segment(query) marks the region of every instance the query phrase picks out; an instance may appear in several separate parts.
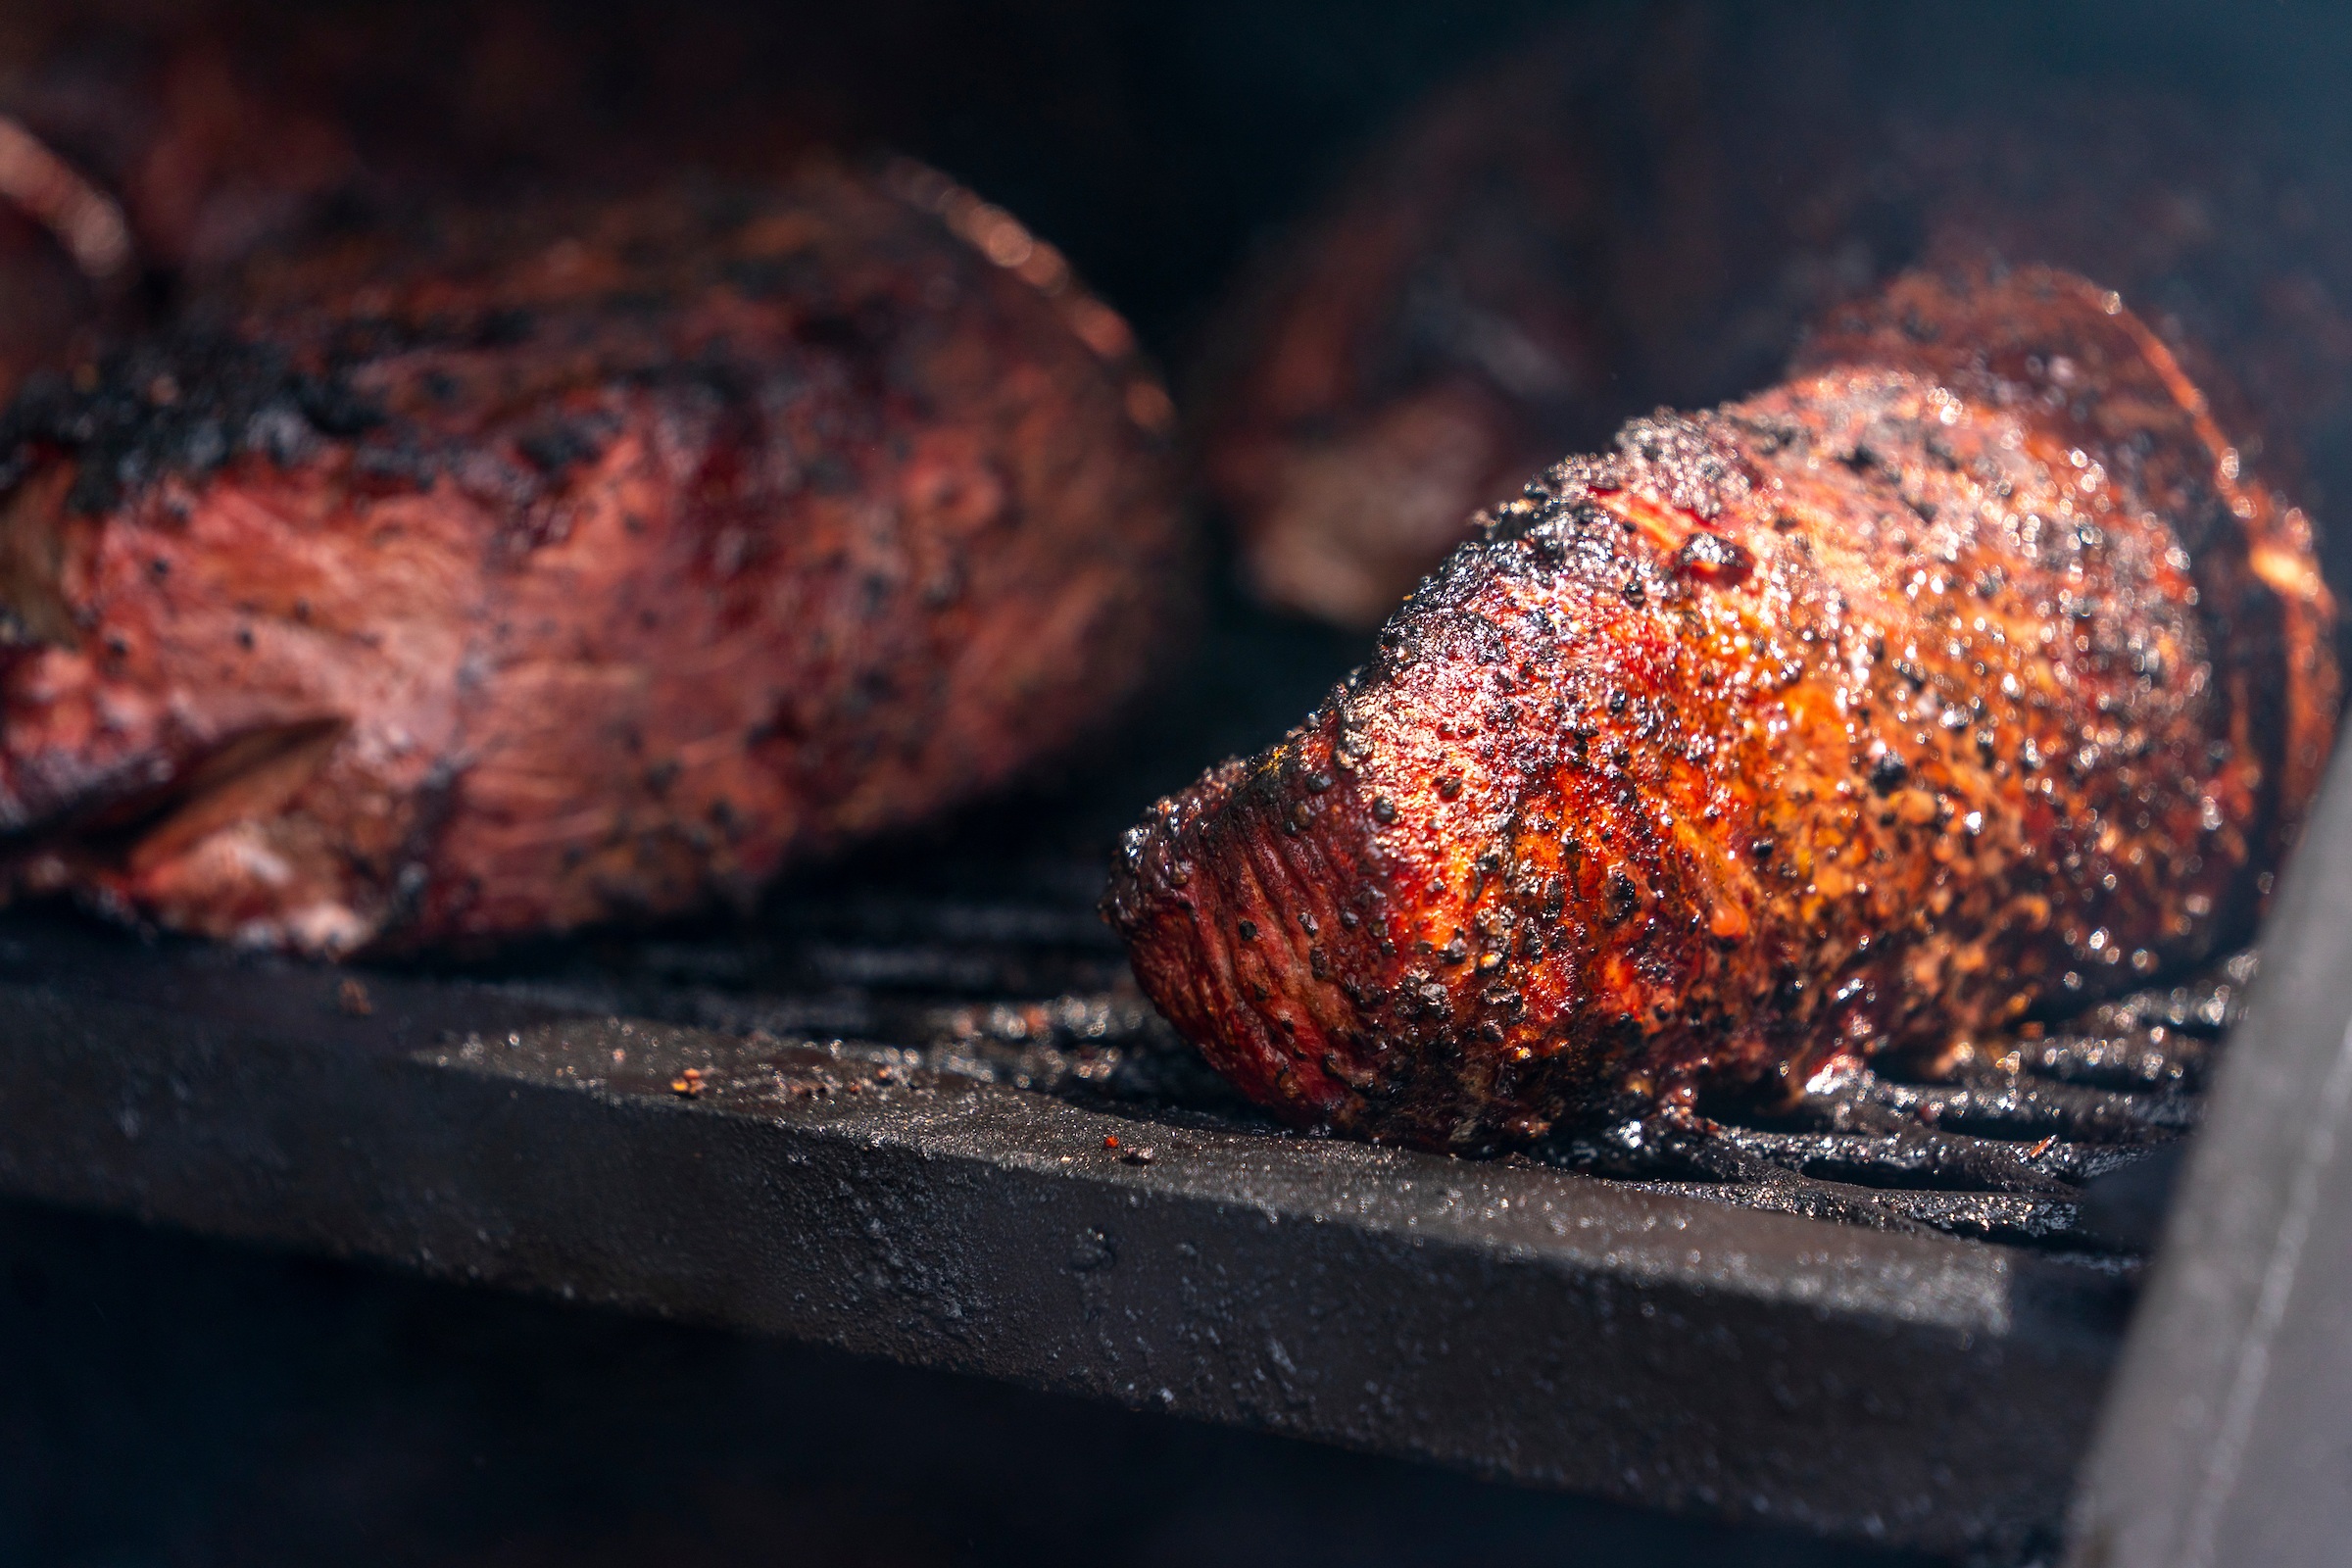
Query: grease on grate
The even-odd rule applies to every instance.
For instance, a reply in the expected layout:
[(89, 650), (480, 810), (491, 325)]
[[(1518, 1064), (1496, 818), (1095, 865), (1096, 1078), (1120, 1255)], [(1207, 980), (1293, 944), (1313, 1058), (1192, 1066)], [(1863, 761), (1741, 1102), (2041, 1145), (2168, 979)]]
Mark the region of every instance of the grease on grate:
[[(885, 893), (787, 903), (767, 938), (620, 942), (557, 973), (503, 984), (573, 1010), (629, 1014), (729, 1032), (808, 1058), (779, 1091), (796, 1098), (883, 1091), (937, 1076), (978, 1080), (1109, 1109), (1148, 1124), (1213, 1126), (1294, 1137), (1239, 1098), (1155, 1012), (1136, 988), (1116, 948), (1086, 906), (1083, 868), (999, 899)], [(2202, 1088), (2254, 970), (2252, 954), (2240, 954), (2197, 975), (2023, 1028), (1907, 1078), (1851, 1064), (1817, 1076), (1790, 1107), (1768, 1115), (1742, 1104), (1707, 1104), (1701, 1133), (1639, 1121), (1527, 1155), (1639, 1188), (1886, 1230), (1925, 1230), (2024, 1247), (2128, 1274), (2138, 1267), (2139, 1241), (2104, 1234), (2082, 1215), (2084, 1186), (2177, 1141), (2196, 1125)]]

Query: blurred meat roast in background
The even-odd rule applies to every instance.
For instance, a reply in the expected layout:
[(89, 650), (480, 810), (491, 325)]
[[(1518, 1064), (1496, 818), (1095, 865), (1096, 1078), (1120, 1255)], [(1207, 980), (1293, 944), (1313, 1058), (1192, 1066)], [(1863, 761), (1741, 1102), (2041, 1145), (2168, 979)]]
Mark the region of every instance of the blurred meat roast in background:
[(117, 32), (74, 23), (67, 9), (34, 6), (0, 51), (0, 396), (12, 392), (34, 368), (88, 357), (101, 330), (130, 327), (155, 305), (155, 288), (231, 264), (255, 244), (299, 223), (359, 174), (352, 146), (336, 121), (298, 93), (256, 87), (210, 31), (157, 27)]
[(162, 327), (73, 376), (36, 378), (8, 416), (0, 539), (0, 811), (17, 887), (73, 889), (114, 911), (195, 932), (319, 953), (509, 934), (744, 900), (788, 859), (920, 819), (1016, 777), (1120, 709), (1186, 622), (1190, 554), (1166, 434), (1171, 409), (1118, 318), (1076, 286), (1063, 260), (1008, 217), (916, 165), (871, 179), (818, 164), (783, 188), (675, 182), (659, 197), (450, 206), (257, 255)]
[[(164, 318), (180, 300), (220, 279), (257, 246), (397, 202), (639, 188), (691, 172), (753, 179), (776, 177), (827, 140), (805, 113), (807, 94), (750, 91), (753, 61), (720, 45), (724, 18), (636, 5), (561, 7), (538, 0), (349, 0), (321, 3), (22, 0), (0, 22), (0, 388), (11, 389), (29, 368), (86, 358), (97, 336)], [(58, 199), (64, 190), (107, 208), (126, 246), (80, 244)]]
[(1819, 8), (1724, 8), (1665, 4), (1577, 21), (1435, 95), (1369, 155), (1318, 217), (1274, 250), (1225, 313), (1197, 412), (1209, 481), (1238, 527), (1247, 576), (1269, 602), (1345, 623), (1373, 626), (1464, 536), (1462, 520), (1565, 452), (1596, 445), (1629, 415), (1708, 404), (1770, 382), (1807, 321), (1914, 264), (2064, 266), (2114, 288), (2181, 354), (2247, 462), (2308, 503), (2352, 495), (2345, 425), (2352, 320), (2336, 297), (2352, 280), (2352, 227), (2327, 164), (2242, 102), (2225, 109), (2164, 82), (2045, 79), (2018, 69), (1971, 93), (1948, 55), (1932, 72), (1857, 57), (1853, 27)]

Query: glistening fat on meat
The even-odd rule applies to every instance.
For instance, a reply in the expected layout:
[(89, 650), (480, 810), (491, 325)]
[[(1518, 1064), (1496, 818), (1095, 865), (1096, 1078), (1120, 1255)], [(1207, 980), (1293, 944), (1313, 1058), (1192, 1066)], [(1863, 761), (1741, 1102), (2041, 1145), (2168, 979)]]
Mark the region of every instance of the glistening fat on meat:
[(2170, 350), (2114, 296), (2070, 274), (2026, 269), (1995, 280), (1916, 273), (1832, 319), (1788, 381), (1710, 413), (1636, 420), (1607, 455), (1560, 463), (1496, 514), (1385, 627), (1376, 657), (1272, 751), (1219, 766), (1130, 833), (1104, 905), (1152, 1000), (1242, 1091), (1297, 1122), (1455, 1151), (1494, 1149), (1628, 1116), (1690, 1115), (1702, 1091), (1782, 1098), (1840, 1056), (1941, 1054), (2036, 1009), (2136, 983), (2241, 935), (2317, 782), (2335, 729), (2333, 613), (2303, 514), (2248, 476)]

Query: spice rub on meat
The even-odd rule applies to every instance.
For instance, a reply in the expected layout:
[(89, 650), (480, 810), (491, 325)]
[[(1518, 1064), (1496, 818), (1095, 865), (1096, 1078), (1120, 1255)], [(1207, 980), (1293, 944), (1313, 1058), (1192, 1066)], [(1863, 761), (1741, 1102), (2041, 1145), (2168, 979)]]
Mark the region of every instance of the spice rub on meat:
[(1993, 281), (1913, 274), (1832, 321), (1788, 382), (1711, 413), (1635, 420), (1608, 455), (1560, 463), (1498, 512), (1386, 626), (1376, 657), (1275, 749), (1217, 768), (1129, 834), (1104, 906), (1150, 997), (1239, 1089), (1294, 1121), (1437, 1148), (1478, 1151), (1694, 1102), (1699, 1091), (1784, 1096), (1839, 1054), (1940, 1053), (2037, 1007), (2127, 984), (2239, 936), (2321, 774), (2336, 717), (2331, 617), (2303, 515), (2247, 477), (2170, 351), (2115, 298), (2074, 276), (2035, 269)]
[(1098, 724), (1137, 688), (1184, 617), (1190, 557), (1159, 385), (1134, 363), (1127, 328), (1013, 220), (926, 171), (901, 165), (879, 182), (819, 167), (786, 187), (460, 213), (256, 261), (234, 293), (81, 379), (28, 388), (0, 431), (0, 829), (17, 888), (74, 890), (105, 908), (177, 929), (324, 954), (547, 930), (747, 898), (790, 859), (913, 821), (1004, 783)]

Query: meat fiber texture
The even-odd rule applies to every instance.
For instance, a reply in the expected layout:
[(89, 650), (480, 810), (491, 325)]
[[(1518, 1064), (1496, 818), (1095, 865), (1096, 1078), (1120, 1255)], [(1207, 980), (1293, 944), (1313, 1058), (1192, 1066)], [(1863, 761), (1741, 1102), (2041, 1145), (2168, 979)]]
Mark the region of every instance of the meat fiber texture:
[(1934, 1059), (2050, 1004), (2071, 1004), (2209, 955), (2243, 933), (2321, 774), (2336, 717), (2331, 602), (2315, 569), (2307, 519), (2243, 471), (2172, 354), (2117, 298), (2072, 275), (2034, 269), (1995, 283), (1918, 273), (1833, 321), (1789, 381), (1710, 413), (1634, 421), (1609, 455), (1562, 462), (1497, 513), (1385, 627), (1376, 656), (1274, 749), (1216, 768), (1130, 833), (1104, 906), (1151, 999), (1241, 1091), (1295, 1122), (1460, 1152), (1529, 1143), (1626, 1116), (1685, 1113), (1706, 1094), (1789, 1096), (1826, 1065), (1887, 1052)]
[(1416, 112), (1230, 303), (1199, 404), (1205, 474), (1236, 526), (1248, 578), (1268, 601), (1339, 622), (1376, 626), (1463, 537), (1462, 520), (1561, 453), (1601, 443), (1627, 416), (1733, 398), (1773, 380), (1805, 324), (1913, 265), (2055, 264), (2116, 287), (2190, 365), (2253, 469), (2319, 509), (2352, 489), (2352, 215), (2331, 162), (2262, 114), (2204, 103), (2185, 89), (2020, 78), (1970, 95), (1965, 110), (1943, 108), (1957, 65), (1851, 59), (1859, 23), (1775, 7), (1742, 17), (1665, 3), (1570, 26), (1442, 91)]
[(880, 183), (820, 167), (786, 188), (449, 214), (257, 262), (234, 294), (78, 380), (29, 388), (0, 429), (0, 814), (19, 889), (67, 889), (128, 919), (314, 955), (489, 938), (745, 901), (791, 860), (929, 817), (1019, 776), (1115, 712), (1185, 624), (1191, 554), (1166, 439), (1170, 406), (1115, 315), (1077, 288), (1060, 257), (1004, 214), (924, 170), (900, 165)]

